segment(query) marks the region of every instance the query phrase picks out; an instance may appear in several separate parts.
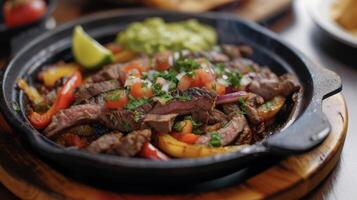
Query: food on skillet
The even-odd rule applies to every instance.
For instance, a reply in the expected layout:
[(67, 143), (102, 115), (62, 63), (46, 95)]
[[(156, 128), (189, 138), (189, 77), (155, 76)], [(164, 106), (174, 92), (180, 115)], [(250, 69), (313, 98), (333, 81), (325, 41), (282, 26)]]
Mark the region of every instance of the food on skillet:
[(3, 12), (4, 16), (3, 16), (5, 24), (8, 27), (15, 27), (25, 25), (34, 22), (39, 19), (45, 15), (47, 9), (46, 2), (43, 0), (6, 0), (3, 4)]
[(331, 8), (331, 15), (334, 20), (343, 28), (354, 36), (357, 37), (357, 20), (356, 22), (357, 14), (356, 10), (357, 8), (357, 1), (355, 0), (336, 0), (332, 7)]
[[(140, 157), (156, 160), (167, 160), (171, 158), (195, 158), (236, 151), (243, 147), (260, 141), (268, 135), (278, 116), (286, 112), (288, 102), (292, 102), (293, 95), (299, 91), (300, 86), (296, 78), (289, 74), (278, 76), (267, 67), (263, 67), (251, 60), (253, 50), (245, 45), (216, 44), (216, 33), (212, 28), (193, 20), (167, 24), (157, 17), (138, 23), (133, 23), (124, 31), (118, 34), (116, 42), (103, 46), (87, 35), (80, 26), (74, 29), (72, 49), (76, 62), (61, 62), (42, 68), (31, 86), (21, 78), (18, 83), (19, 88), (27, 95), (27, 112), (30, 123), (50, 139), (65, 147), (77, 148), (92, 153), (104, 153), (127, 157)], [(196, 47), (186, 43), (190, 38), (191, 34)], [(184, 35), (174, 37), (174, 30)], [(160, 32), (156, 39), (154, 32)]]

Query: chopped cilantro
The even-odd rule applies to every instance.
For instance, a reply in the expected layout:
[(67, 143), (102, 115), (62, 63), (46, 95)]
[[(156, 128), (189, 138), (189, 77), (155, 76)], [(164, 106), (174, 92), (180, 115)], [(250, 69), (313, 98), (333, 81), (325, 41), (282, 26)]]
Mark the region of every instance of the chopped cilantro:
[(247, 108), (245, 104), (245, 101), (243, 97), (240, 97), (238, 100), (239, 106), (240, 104), (241, 113), (239, 114), (247, 114)]
[(173, 127), (174, 130), (178, 132), (181, 132), (184, 126), (182, 125), (182, 121), (178, 121), (180, 122), (176, 122)]
[(176, 84), (178, 83), (178, 79), (176, 78), (177, 72), (174, 71), (174, 70), (170, 70), (168, 71), (164, 71), (160, 72), (156, 71), (155, 72), (153, 75), (153, 77), (154, 83), (158, 77), (164, 78), (166, 80)]
[(125, 105), (125, 109), (130, 110), (134, 110), (139, 107), (145, 104), (149, 103), (149, 99), (143, 98), (139, 98), (141, 99), (130, 99), (130, 100), (126, 106)]
[(134, 120), (135, 122), (139, 122), (140, 121), (142, 117), (142, 113), (137, 111), (134, 111)]
[(131, 125), (129, 123), (125, 122), (123, 124), (123, 130), (126, 131), (131, 131), (132, 129)]
[(152, 91), (153, 89), (154, 94), (159, 96), (165, 93), (166, 92), (162, 90), (162, 86), (160, 84), (156, 83), (155, 82), (152, 86)]
[(228, 79), (227, 79), (232, 86), (236, 88), (240, 87), (240, 83), (242, 76), (242, 75), (243, 74), (239, 73), (232, 72), (230, 73), (225, 74), (227, 75)]
[(216, 132), (211, 132), (209, 133), (211, 137), (209, 142), (209, 146), (213, 147), (217, 147), (221, 146), (221, 138), (218, 132), (214, 131)]
[(225, 65), (220, 63), (221, 64), (219, 64), (214, 65), (214, 68), (215, 74), (219, 76), (223, 75), (224, 72), (226, 67)]
[(190, 120), (192, 123), (192, 132), (195, 134), (202, 134), (203, 132), (204, 131), (200, 130), (200, 128), (202, 125), (202, 123), (199, 123), (194, 120), (193, 120), (191, 116), (187, 116), (183, 119), (188, 120)]
[(273, 102), (270, 101), (266, 102), (264, 105), (263, 103), (263, 108), (266, 110), (270, 110), (273, 105)]
[(173, 98), (169, 93), (162, 90), (162, 86), (159, 84), (155, 83), (152, 85), (152, 89), (155, 95), (155, 98), (159, 98), (159, 101), (163, 103), (169, 101), (173, 99)]
[(174, 98), (181, 101), (188, 101), (192, 99), (191, 96), (187, 95), (183, 94), (185, 95), (176, 95)]
[(177, 71), (182, 72), (190, 72), (194, 70), (199, 68), (200, 67), (199, 63), (197, 63), (194, 59), (190, 58), (180, 58), (175, 61), (175, 67)]
[(104, 100), (109, 101), (116, 101), (120, 99), (125, 93), (125, 90), (114, 90), (109, 92), (105, 95)]

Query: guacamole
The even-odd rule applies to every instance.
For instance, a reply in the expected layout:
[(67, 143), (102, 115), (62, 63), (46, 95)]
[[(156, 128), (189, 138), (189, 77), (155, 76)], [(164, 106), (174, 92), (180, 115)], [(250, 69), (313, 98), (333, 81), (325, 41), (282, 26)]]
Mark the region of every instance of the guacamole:
[(198, 51), (207, 50), (213, 47), (217, 41), (217, 36), (215, 31), (211, 26), (204, 25), (193, 19), (187, 21), (166, 23), (162, 18), (149, 18), (142, 22), (131, 23), (125, 31), (118, 33), (116, 41), (124, 47), (136, 52), (142, 52), (150, 54), (167, 50), (176, 51), (185, 49), (193, 51)]

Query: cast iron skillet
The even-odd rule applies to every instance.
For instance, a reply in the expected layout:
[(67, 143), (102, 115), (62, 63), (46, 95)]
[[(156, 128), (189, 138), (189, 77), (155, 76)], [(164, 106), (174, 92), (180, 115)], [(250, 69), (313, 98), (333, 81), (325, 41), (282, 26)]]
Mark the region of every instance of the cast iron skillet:
[[(312, 64), (300, 53), (279, 39), (277, 35), (255, 24), (244, 21), (233, 15), (212, 13), (200, 14), (191, 14), (168, 11), (146, 10), (112, 11), (90, 16), (62, 26), (44, 34), (35, 39), (18, 53), (9, 64), (3, 76), (1, 88), (1, 111), (7, 119), (15, 128), (23, 133), (34, 149), (45, 157), (78, 174), (93, 178), (145, 184), (150, 183), (171, 183), (200, 181), (226, 175), (239, 169), (260, 158), (271, 155), (282, 155), (295, 154), (307, 151), (322, 142), (330, 130), (330, 126), (322, 112), (321, 100), (340, 91), (342, 86), (340, 79), (335, 73)], [(124, 29), (127, 24), (157, 15), (169, 21), (175, 21), (195, 18), (202, 22), (215, 26), (218, 32), (220, 43), (246, 43), (254, 48), (253, 61), (269, 66), (278, 74), (289, 72), (297, 76), (303, 87), (298, 105), (292, 112), (291, 117), (282, 129), (261, 143), (246, 148), (238, 152), (197, 159), (178, 159), (167, 162), (155, 161), (137, 158), (126, 158), (109, 155), (94, 155), (81, 151), (63, 148), (49, 140), (36, 130), (30, 126), (24, 112), (23, 93), (18, 91), (15, 86), (17, 78), (22, 77), (30, 80), (43, 65), (56, 62), (61, 59), (68, 60), (72, 59), (70, 48), (72, 30), (75, 25), (80, 24), (92, 36), (102, 42), (108, 42), (113, 40), (116, 33)], [(16, 112), (16, 106), (20, 106), (21, 110)]]

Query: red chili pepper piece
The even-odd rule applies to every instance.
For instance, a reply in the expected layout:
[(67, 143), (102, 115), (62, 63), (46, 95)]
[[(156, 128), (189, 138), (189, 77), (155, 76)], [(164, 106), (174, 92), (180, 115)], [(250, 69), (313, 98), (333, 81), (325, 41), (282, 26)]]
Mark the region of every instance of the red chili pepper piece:
[(76, 88), (79, 87), (82, 81), (82, 77), (81, 73), (77, 70), (68, 80), (64, 85), (59, 91), (57, 95), (56, 99), (54, 103), (48, 111), (42, 114), (36, 112), (32, 112), (29, 117), (29, 119), (32, 125), (37, 129), (42, 129), (46, 127), (51, 121), (52, 120), (52, 116), (58, 112), (59, 110), (67, 108), (71, 105), (74, 100), (74, 93)]
[(154, 160), (169, 160), (170, 158), (163, 153), (150, 143), (148, 142), (146, 143), (145, 143), (139, 155), (145, 158), (148, 158)]

